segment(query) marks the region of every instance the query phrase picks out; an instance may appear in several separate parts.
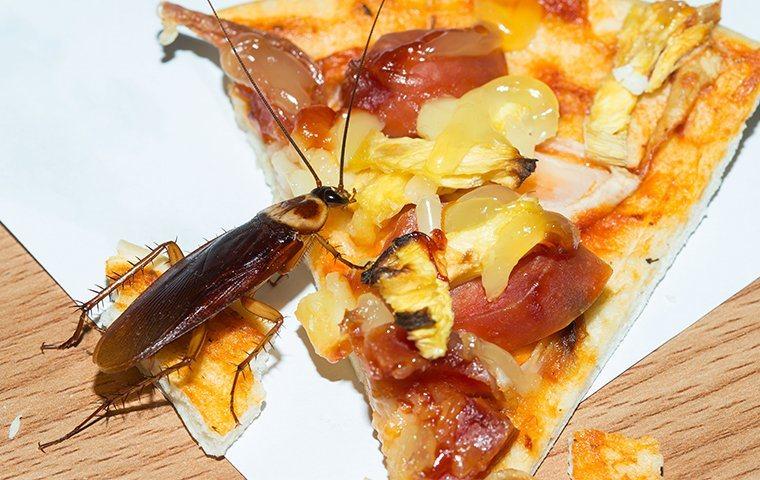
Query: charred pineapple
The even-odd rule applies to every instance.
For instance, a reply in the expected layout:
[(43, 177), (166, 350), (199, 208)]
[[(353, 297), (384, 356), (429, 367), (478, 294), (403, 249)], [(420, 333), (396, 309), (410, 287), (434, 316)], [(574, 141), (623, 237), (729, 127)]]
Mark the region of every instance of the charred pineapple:
[(444, 263), (445, 239), (441, 231), (437, 230), (432, 233), (432, 238), (420, 232), (413, 232), (397, 238), (380, 256), (374, 264), (362, 274), (362, 283), (376, 287), (381, 297), (390, 308), (393, 313), (395, 323), (407, 331), (409, 340), (413, 341), (423, 357), (433, 359), (445, 356), (449, 336), (453, 325), (453, 312), (448, 280)]

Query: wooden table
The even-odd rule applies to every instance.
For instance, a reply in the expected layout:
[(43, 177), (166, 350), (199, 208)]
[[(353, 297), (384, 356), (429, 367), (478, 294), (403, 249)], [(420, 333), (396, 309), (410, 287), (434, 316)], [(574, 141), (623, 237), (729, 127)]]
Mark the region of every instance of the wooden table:
[[(44, 454), (37, 449), (37, 441), (61, 435), (61, 419), (70, 426), (98, 401), (92, 390), (104, 392), (110, 385), (100, 381), (89, 354), (98, 337), (90, 334), (78, 349), (42, 354), (38, 347), (42, 341), (61, 338), (70, 333), (76, 318), (69, 298), (5, 229), (0, 228), (0, 415), (0, 479), (160, 478), (166, 480), (191, 478), (220, 479), (241, 478), (229, 462), (206, 458), (192, 441), (168, 405), (145, 409), (111, 420), (107, 428), (98, 426)], [(760, 477), (760, 399), (757, 375), (760, 363), (760, 279), (581, 404), (570, 425), (538, 472), (539, 479), (566, 479), (567, 432), (580, 428), (594, 427), (634, 435), (651, 434), (662, 442), (667, 478), (747, 479)], [(7, 427), (18, 413), (23, 414), (20, 432), (14, 440), (7, 440)], [(162, 403), (158, 395), (154, 403)]]

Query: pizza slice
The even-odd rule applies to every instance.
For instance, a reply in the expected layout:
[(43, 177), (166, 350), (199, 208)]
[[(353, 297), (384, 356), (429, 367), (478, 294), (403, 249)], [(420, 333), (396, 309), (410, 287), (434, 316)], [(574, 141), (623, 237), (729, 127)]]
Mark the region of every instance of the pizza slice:
[[(652, 291), (702, 217), (757, 103), (760, 54), (755, 43), (719, 27), (719, 3), (696, 8), (670, 0), (649, 4), (626, 0), (447, 1), (388, 0), (379, 18), (375, 37), (362, 68), (359, 59), (379, 3), (340, 0), (329, 2), (255, 2), (221, 11), (236, 51), (325, 184), (337, 185), (343, 126), (355, 79), (357, 87), (346, 143), (345, 186), (355, 190), (355, 203), (331, 213), (322, 235), (348, 260), (373, 265), (363, 272), (348, 268), (324, 249), (312, 249), (307, 258), (319, 289), (301, 302), (296, 313), (317, 352), (330, 361), (351, 360), (364, 383), (390, 478), (502, 478), (506, 469), (535, 470), (596, 375), (646, 303)], [(166, 2), (158, 9), (164, 25), (161, 42), (172, 42), (180, 25), (218, 47), (233, 108), (279, 201), (312, 190), (314, 180), (283, 137), (235, 59), (213, 17)]]
[[(249, 368), (239, 379), (235, 394), (235, 407), (240, 423), (236, 423), (230, 412), (230, 392), (237, 365), (245, 359), (247, 354), (263, 341), (269, 326), (240, 305), (239, 300), (208, 321), (204, 344), (190, 368), (180, 370), (159, 380), (157, 386), (171, 403), (189, 432), (207, 455), (221, 457), (260, 413), (266, 396), (261, 379), (267, 368), (268, 354), (266, 349), (249, 364)], [(99, 326), (107, 328), (152, 283), (169, 268), (169, 258), (163, 254), (150, 263), (116, 291), (109, 306), (99, 317)], [(184, 335), (138, 365), (144, 375), (155, 374), (180, 360), (187, 350), (192, 335)], [(150, 250), (124, 241), (119, 241), (115, 254), (106, 263), (106, 277), (110, 279), (122, 277), (134, 263), (148, 254)]]

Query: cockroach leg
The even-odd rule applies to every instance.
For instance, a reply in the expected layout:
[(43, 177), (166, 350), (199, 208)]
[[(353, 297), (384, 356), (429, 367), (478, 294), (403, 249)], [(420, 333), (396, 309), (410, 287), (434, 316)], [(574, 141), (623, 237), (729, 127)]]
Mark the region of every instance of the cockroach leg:
[(236, 386), (240, 375), (249, 367), (249, 363), (259, 354), (278, 332), (283, 323), (283, 317), (279, 311), (265, 303), (248, 296), (242, 296), (241, 303), (244, 308), (255, 315), (271, 322), (273, 325), (266, 333), (262, 341), (246, 357), (237, 367), (233, 380), (230, 396), (230, 412), (237, 426), (241, 423), (235, 411), (234, 402)]
[(135, 385), (130, 387), (124, 392), (104, 400), (99, 407), (95, 410), (78, 425), (65, 435), (49, 442), (42, 443), (38, 443), (38, 448), (44, 452), (46, 448), (60, 443), (74, 436), (110, 416), (112, 407), (120, 402), (124, 404), (129, 397), (140, 392), (147, 387), (155, 383), (162, 378), (170, 375), (170, 374), (190, 365), (197, 357), (202, 349), (206, 335), (206, 328), (205, 323), (194, 330), (185, 355), (182, 359), (173, 365), (164, 369), (153, 375), (147, 377)]
[(363, 265), (364, 266), (355, 264), (344, 258), (342, 254), (330, 244), (328, 240), (318, 234), (314, 234), (314, 236), (321, 245), (329, 252), (339, 261), (344, 264), (353, 269), (361, 270), (365, 270), (373, 262), (368, 262)]
[(38, 448), (44, 452), (46, 448), (60, 443), (74, 436), (108, 417), (112, 406), (124, 401), (132, 395), (142, 390), (146, 387), (163, 377), (188, 365), (192, 362), (192, 358), (186, 357), (177, 363), (163, 370), (156, 374), (146, 378), (123, 393), (111, 398), (104, 400), (98, 408), (67, 434), (54, 440), (43, 443), (38, 443)]
[(81, 311), (77, 326), (70, 338), (58, 344), (53, 344), (43, 343), (40, 348), (43, 352), (50, 349), (67, 349), (78, 345), (82, 339), (85, 331), (85, 323), (91, 324), (101, 331), (103, 330), (89, 317), (89, 312), (110, 295), (110, 293), (117, 289), (148, 264), (160, 255), (161, 251), (165, 249), (169, 257), (169, 260), (172, 265), (176, 263), (184, 257), (184, 255), (178, 245), (173, 240), (159, 245), (141, 260), (133, 265), (132, 268), (105, 288), (100, 291), (95, 297), (78, 307)]

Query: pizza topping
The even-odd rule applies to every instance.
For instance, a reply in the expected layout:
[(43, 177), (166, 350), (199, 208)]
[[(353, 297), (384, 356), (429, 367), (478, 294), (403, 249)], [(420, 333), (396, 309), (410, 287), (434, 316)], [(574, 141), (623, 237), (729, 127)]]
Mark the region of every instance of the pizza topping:
[(377, 410), (385, 423), (384, 438), (393, 437), (394, 441), (385, 443), (384, 447), (389, 463), (396, 465), (395, 471), (407, 472), (409, 476), (418, 476), (425, 471), (425, 478), (452, 478), (463, 479), (478, 478), (491, 464), (508, 443), (515, 430), (505, 413), (501, 411), (496, 395), (500, 395), (494, 381), (477, 357), (466, 358), (464, 345), (457, 335), (452, 335), (447, 353), (444, 357), (430, 361), (420, 356), (413, 344), (406, 339), (402, 328), (392, 324), (374, 329), (368, 336), (352, 335), (353, 346), (364, 362), (370, 375), (370, 386)]
[(493, 300), (503, 292), (507, 284), (512, 270), (519, 260), (538, 244), (552, 244), (564, 251), (572, 251), (578, 248), (579, 236), (577, 229), (570, 221), (558, 214), (543, 210), (535, 199), (524, 197), (508, 203), (486, 197), (460, 200), (447, 207), (444, 213), (444, 228), (449, 242), (446, 257), (453, 283), (459, 283), (480, 276), (488, 299)]
[[(438, 226), (438, 190), (442, 188), (456, 189), (473, 188), (491, 182), (516, 188), (535, 168), (535, 160), (520, 157), (515, 148), (503, 143), (495, 143), (474, 146), (452, 170), (435, 172), (426, 166), (434, 147), (434, 141), (417, 138), (389, 138), (377, 131), (370, 131), (347, 165), (346, 185), (357, 190), (356, 201), (350, 207), (354, 212), (347, 229), (353, 240), (362, 245), (371, 245), (375, 243), (380, 229), (406, 205), (415, 203), (427, 217), (420, 215), (420, 219), (430, 225), (420, 224), (425, 228)], [(427, 191), (422, 193), (423, 182)], [(418, 178), (407, 188), (414, 177)]]
[(511, 388), (524, 395), (537, 386), (539, 380), (537, 375), (531, 375), (522, 370), (520, 365), (510, 353), (497, 345), (481, 339), (469, 332), (459, 331), (463, 346), (463, 358), (468, 359), (477, 358), (493, 378), (500, 389), (506, 391)]
[[(383, 132), (392, 137), (405, 136), (416, 136), (417, 113), (422, 104), (429, 99), (445, 96), (459, 97), (469, 91), (507, 73), (506, 61), (500, 46), (501, 40), (497, 34), (482, 26), (472, 28), (456, 29), (414, 30), (386, 34), (379, 39), (368, 52), (364, 69), (359, 76), (354, 106), (377, 115), (385, 123)], [(343, 89), (344, 106), (348, 101), (358, 66), (358, 61), (351, 61)]]
[(549, 87), (539, 80), (526, 76), (509, 75), (495, 79), (480, 87), (468, 92), (458, 99), (447, 98), (429, 101), (421, 108), (418, 120), (418, 131), (423, 138), (435, 139), (435, 146), (427, 167), (433, 171), (447, 171), (459, 164), (466, 153), (474, 146), (496, 142), (514, 146), (524, 158), (532, 156), (536, 145), (556, 135), (559, 116), (559, 105), (556, 97)]
[(507, 444), (515, 430), (508, 418), (501, 412), (496, 401), (491, 398), (468, 395), (460, 389), (462, 386), (443, 381), (429, 383), (423, 387), (419, 387), (419, 399), (413, 398), (413, 405), (425, 420), (432, 425), (438, 442), (436, 459), (425, 478), (441, 478), (474, 479), (481, 476)]
[(641, 94), (657, 91), (672, 73), (681, 66), (685, 57), (703, 43), (719, 20), (720, 3), (712, 4), (697, 8), (691, 7), (682, 2), (667, 0), (653, 4), (637, 3), (633, 5), (618, 36), (618, 46), (612, 73), (602, 84), (596, 93), (585, 128), (585, 141), (589, 154), (606, 163), (630, 167), (638, 166), (640, 158), (628, 154), (627, 138), (631, 115)]
[[(241, 57), (246, 68), (280, 117), (287, 119), (291, 125), (299, 110), (311, 105), (326, 103), (321, 87), (323, 79), (316, 65), (297, 47), (288, 41), (269, 33), (253, 31), (237, 35), (233, 39), (233, 44), (237, 52)], [(248, 86), (249, 82), (244, 71), (230, 48), (220, 48), (220, 60), (222, 68), (231, 79), (240, 84)]]
[(325, 149), (330, 146), (331, 139), (331, 133), (337, 114), (330, 108), (324, 105), (316, 105), (300, 109), (296, 115), (294, 128), (292, 133), (302, 147)]
[[(362, 110), (353, 110), (351, 120), (346, 138), (346, 144), (345, 157), (347, 161), (354, 157), (357, 151), (363, 144), (368, 135), (381, 131), (383, 128), (383, 123), (378, 117)], [(341, 116), (333, 127), (331, 134), (331, 149), (336, 152), (340, 152), (342, 138), (345, 125), (345, 116)]]
[(432, 233), (432, 238), (420, 232), (413, 232), (398, 238), (384, 251), (373, 265), (362, 273), (362, 282), (377, 288), (382, 298), (390, 307), (393, 312), (395, 324), (407, 331), (407, 338), (415, 343), (416, 347), (424, 358), (431, 359), (442, 357), (446, 352), (453, 321), (453, 315), (445, 266), (443, 262), (443, 251), (445, 247), (445, 240), (440, 229)]
[[(395, 215), (407, 204), (414, 203), (420, 210), (421, 227), (431, 230), (438, 222), (438, 188), (469, 189), (491, 182), (515, 189), (535, 170), (535, 160), (524, 157), (513, 145), (533, 154), (535, 145), (556, 134), (558, 114), (557, 100), (545, 84), (528, 77), (505, 76), (471, 91), (459, 99), (442, 99), (426, 103), (419, 114), (418, 125), (421, 138), (390, 138), (379, 130), (380, 121), (371, 122), (359, 131), (366, 135), (359, 143), (358, 135), (351, 133), (346, 170), (353, 175), (348, 183), (359, 192), (352, 207), (354, 214), (348, 227), (353, 239), (362, 245), (375, 243), (378, 227)], [(427, 190), (422, 196), (415, 182), (422, 182)], [(413, 177), (417, 178), (411, 188), (406, 188)]]
[[(407, 378), (416, 372), (426, 369), (430, 362), (423, 357), (415, 347), (413, 342), (407, 338), (407, 332), (395, 323), (391, 323), (374, 328), (367, 333), (359, 332), (355, 329), (350, 329), (351, 339), (355, 349), (359, 351), (363, 359), (370, 377), (376, 379), (386, 379), (391, 378), (399, 380)], [(356, 310), (349, 313), (349, 318), (359, 314)]]
[(547, 153), (543, 152), (535, 154), (538, 161), (536, 171), (518, 188), (521, 193), (530, 193), (538, 198), (543, 208), (559, 213), (575, 222), (584, 224), (607, 213), (636, 190), (641, 181), (640, 177), (621, 167), (590, 164), (582, 160), (583, 156), (558, 153)]
[[(324, 79), (318, 67), (304, 52), (291, 42), (273, 33), (256, 30), (231, 22), (224, 22), (235, 49), (242, 59), (243, 63), (278, 115), (288, 128), (293, 128), (296, 115), (300, 109), (313, 105), (326, 105), (322, 86)], [(259, 123), (262, 133), (267, 140), (278, 139), (281, 135), (258, 95), (250, 89), (250, 83), (225, 38), (214, 17), (197, 12), (169, 3), (162, 3), (159, 12), (165, 25), (170, 31), (162, 37), (165, 42), (177, 37), (172, 33), (178, 25), (183, 25), (219, 49), (222, 69), (241, 88), (237, 90), (248, 102), (252, 114)]]
[(611, 267), (581, 245), (577, 250), (564, 254), (544, 249), (536, 249), (517, 263), (509, 279), (506, 289), (495, 300), (489, 301), (479, 279), (471, 280), (453, 289), (451, 293), (455, 320), (454, 328), (468, 331), (509, 351), (534, 343), (564, 328), (590, 307), (602, 292), (611, 273)]
[(650, 137), (646, 148), (647, 152), (646, 156), (650, 158), (665, 141), (672, 132), (684, 122), (691, 111), (700, 93), (704, 87), (714, 82), (720, 72), (722, 61), (720, 54), (708, 48), (703, 54), (691, 59), (676, 72), (667, 100), (663, 114), (658, 121), (654, 131)]
[(442, 205), (440, 198), (437, 194), (437, 186), (426, 177), (422, 176), (413, 176), (407, 183), (405, 187), (405, 193), (407, 197), (415, 206), (415, 214), (417, 221), (417, 230), (429, 235), (436, 229), (441, 230)]
[[(296, 317), (303, 326), (315, 350), (322, 356), (331, 361), (342, 359), (348, 348), (347, 343), (347, 337), (341, 327), (346, 311), (352, 309), (357, 305), (357, 301), (347, 280), (337, 272), (331, 272), (326, 275), (323, 283), (316, 292), (306, 295), (299, 303), (295, 312)], [(361, 306), (366, 306), (366, 300)]]
[(424, 176), (439, 186), (460, 189), (476, 187), (488, 182), (492, 182), (515, 188), (535, 170), (535, 160), (523, 158), (515, 148), (505, 143), (483, 143), (467, 146), (458, 162), (433, 167), (430, 162), (436, 147), (436, 142), (427, 139), (403, 137), (399, 138), (390, 138), (377, 131), (369, 134), (347, 165), (348, 171), (360, 171), (368, 169), (389, 174), (393, 173)]
[(372, 293), (365, 293), (360, 296), (356, 305), (355, 312), (361, 319), (361, 330), (365, 335), (379, 327), (395, 322), (393, 314), (382, 300)]
[(540, 23), (544, 13), (542, 6), (537, 0), (476, 0), (474, 4), (474, 14), (482, 21), (491, 23), (498, 30), (502, 37), (502, 47), (507, 51), (525, 48), (533, 37)]

